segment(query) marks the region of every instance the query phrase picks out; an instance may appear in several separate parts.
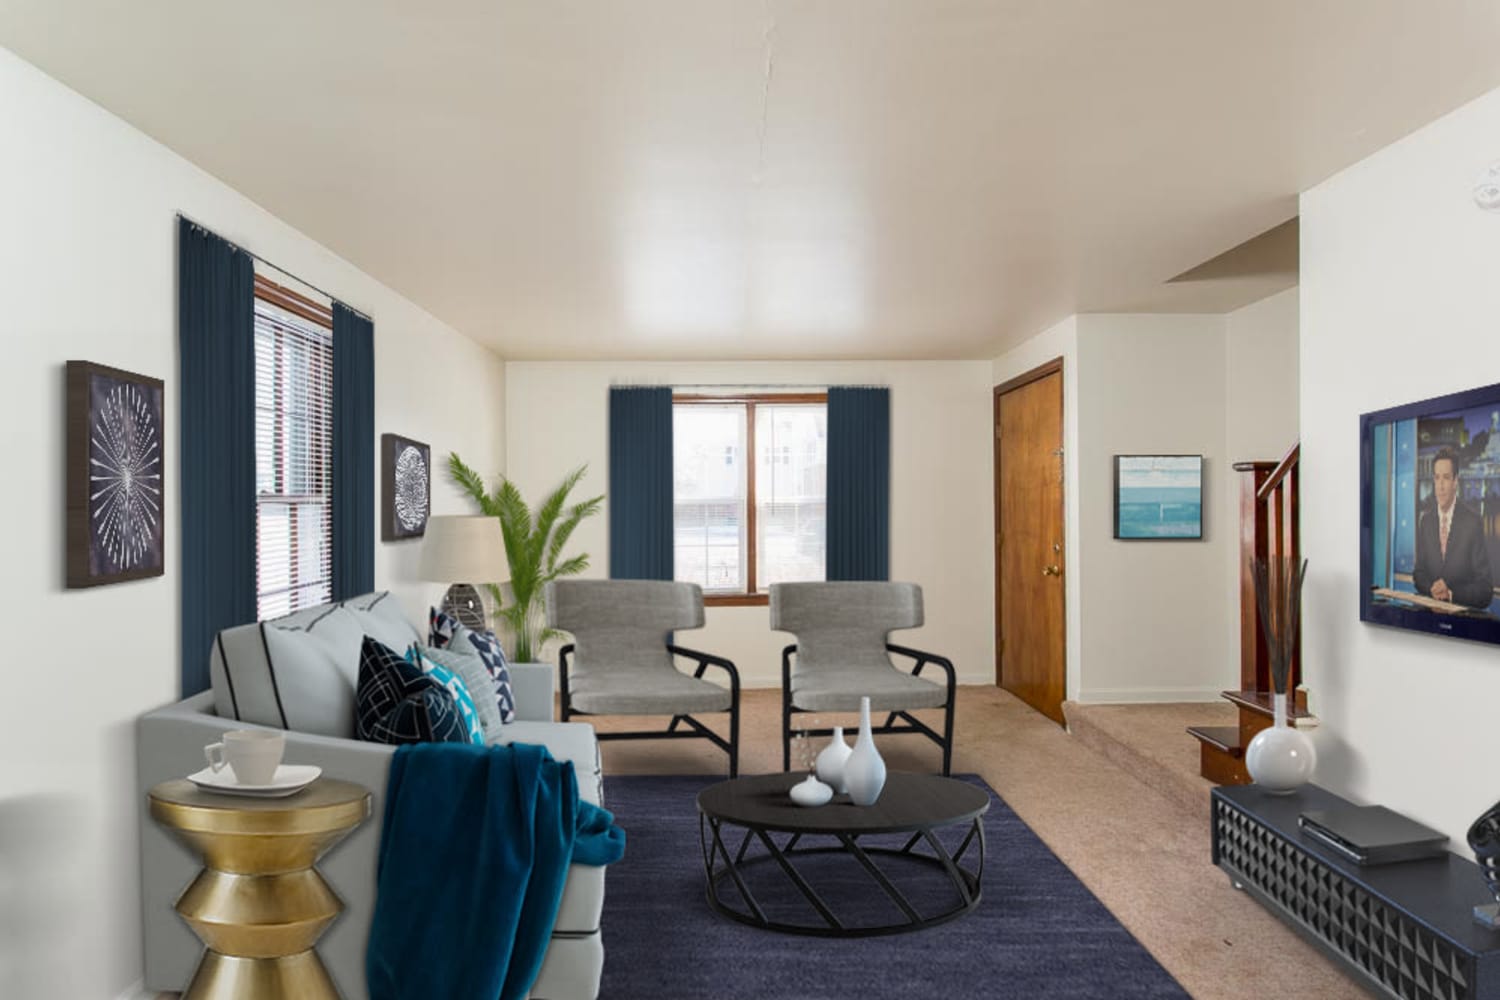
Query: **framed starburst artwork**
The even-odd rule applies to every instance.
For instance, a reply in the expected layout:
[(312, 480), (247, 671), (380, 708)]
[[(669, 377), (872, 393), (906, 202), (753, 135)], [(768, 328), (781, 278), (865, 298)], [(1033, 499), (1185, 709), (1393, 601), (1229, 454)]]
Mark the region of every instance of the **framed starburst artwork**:
[(430, 446), (393, 434), (383, 434), (381, 443), (384, 496), (382, 508), (382, 540), (388, 541), (424, 536), (429, 514), (430, 502)]
[(66, 365), (67, 529), (66, 584), (74, 589), (162, 575), (164, 571), (164, 514), (165, 480), (163, 381), (89, 362), (69, 361)]

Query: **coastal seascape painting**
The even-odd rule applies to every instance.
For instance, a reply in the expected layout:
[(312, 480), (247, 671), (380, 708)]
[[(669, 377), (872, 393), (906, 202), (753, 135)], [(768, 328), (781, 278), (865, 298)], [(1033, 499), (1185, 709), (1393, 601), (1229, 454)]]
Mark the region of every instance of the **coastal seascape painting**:
[(1115, 455), (1115, 538), (1125, 540), (1202, 540), (1202, 475), (1203, 459), (1201, 455)]

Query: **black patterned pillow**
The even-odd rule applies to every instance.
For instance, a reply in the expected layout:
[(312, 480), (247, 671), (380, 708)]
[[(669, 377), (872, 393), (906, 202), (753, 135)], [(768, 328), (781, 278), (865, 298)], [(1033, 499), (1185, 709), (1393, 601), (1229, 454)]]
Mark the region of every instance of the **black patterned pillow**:
[(359, 739), (388, 744), (427, 742), (469, 742), (468, 729), (449, 691), (434, 679), (373, 638), (365, 636), (362, 642), (356, 700), (356, 734)]

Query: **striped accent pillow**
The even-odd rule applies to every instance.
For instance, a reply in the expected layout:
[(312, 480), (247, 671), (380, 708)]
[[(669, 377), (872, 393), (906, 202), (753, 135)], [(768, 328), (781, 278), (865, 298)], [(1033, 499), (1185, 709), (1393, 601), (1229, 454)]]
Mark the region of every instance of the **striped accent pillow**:
[(406, 660), (442, 685), (452, 696), (460, 716), (463, 720), (471, 743), (483, 746), (486, 740), (478, 709), (467, 685), (462, 678), (433, 659), (425, 656), (414, 643), (406, 653)]

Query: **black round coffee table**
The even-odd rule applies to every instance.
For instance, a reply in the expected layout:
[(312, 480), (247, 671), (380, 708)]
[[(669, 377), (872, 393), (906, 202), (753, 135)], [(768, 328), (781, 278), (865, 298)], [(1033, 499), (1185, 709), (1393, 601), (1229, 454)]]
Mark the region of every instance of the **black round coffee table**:
[[(878, 802), (863, 808), (838, 795), (829, 805), (808, 808), (793, 804), (787, 792), (805, 775), (790, 773), (737, 778), (712, 785), (699, 794), (700, 833), (710, 906), (720, 914), (749, 925), (778, 932), (833, 937), (859, 937), (908, 932), (935, 926), (970, 912), (980, 903), (985, 847), (982, 817), (991, 805), (987, 791), (958, 780), (932, 775), (890, 773)], [(879, 887), (905, 918), (897, 922), (855, 924), (840, 916), (796, 863), (810, 855), (845, 857), (868, 876), (870, 888)], [(805, 923), (770, 917), (747, 884), (746, 868), (768, 862), (776, 864), (821, 921)], [(956, 893), (956, 903), (935, 913), (920, 913), (907, 891), (875, 862), (877, 857), (888, 857), (904, 866), (911, 862), (946, 881)], [(968, 826), (956, 849), (949, 849), (935, 833), (940, 827)], [(861, 838), (910, 833), (903, 846), (860, 844)], [(742, 906), (732, 905), (723, 891), (732, 885)], [(975, 852), (972, 868), (962, 864), (972, 847)], [(754, 843), (764, 848), (764, 853), (746, 857)], [(791, 835), (778, 844), (775, 833)], [(910, 887), (909, 870), (900, 881)], [(739, 839), (733, 849), (725, 841)]]

